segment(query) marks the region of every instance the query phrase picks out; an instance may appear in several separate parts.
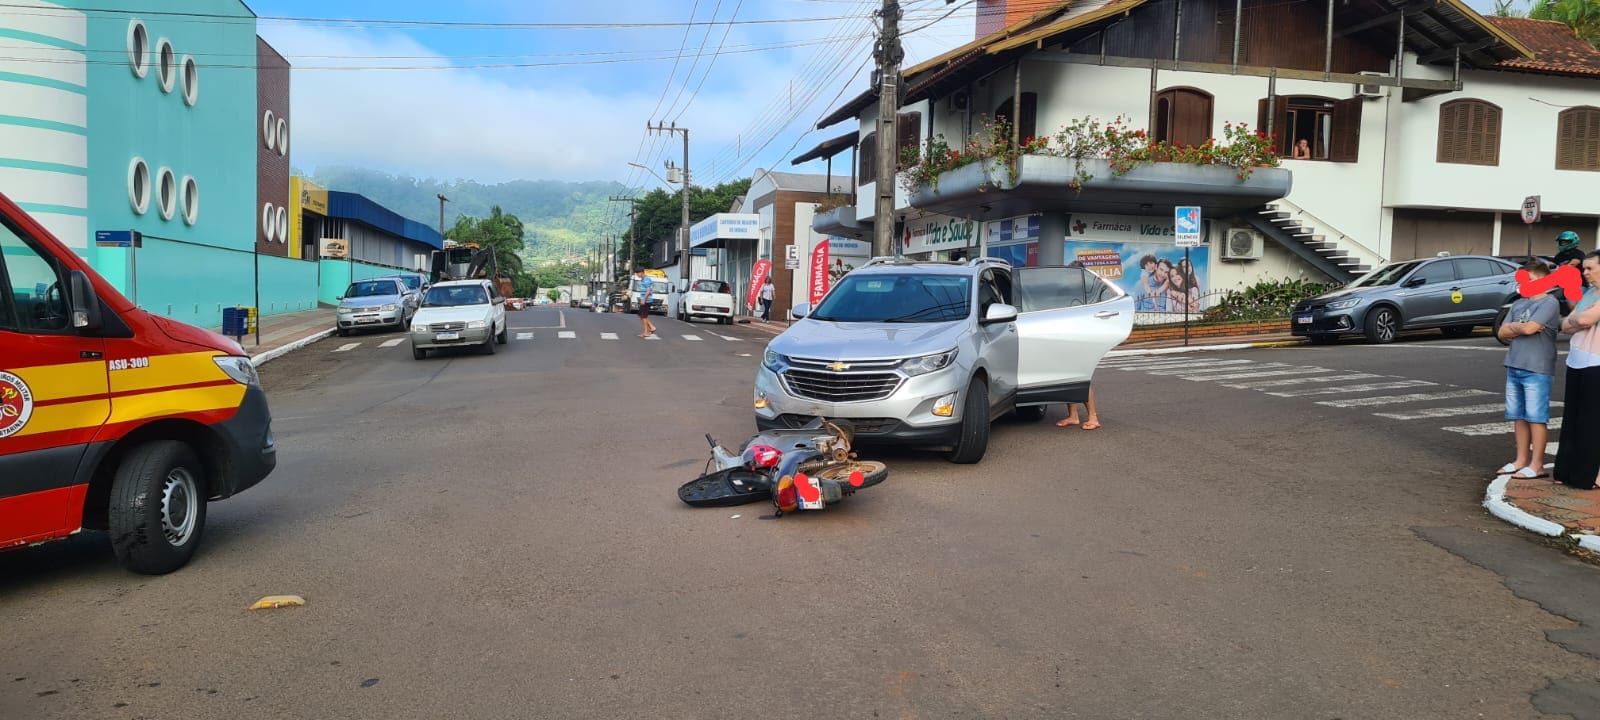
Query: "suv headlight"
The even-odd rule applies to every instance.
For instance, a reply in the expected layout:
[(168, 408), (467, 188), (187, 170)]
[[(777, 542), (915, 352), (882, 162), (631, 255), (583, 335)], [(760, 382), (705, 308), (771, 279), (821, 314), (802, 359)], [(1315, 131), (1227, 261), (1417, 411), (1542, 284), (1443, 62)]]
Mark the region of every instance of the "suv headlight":
[(908, 359), (900, 363), (901, 370), (910, 376), (916, 376), (941, 370), (951, 364), (957, 355), (957, 348), (946, 352)]
[(1331, 302), (1326, 306), (1329, 309), (1339, 310), (1352, 308), (1356, 306), (1361, 302), (1361, 298), (1351, 298), (1347, 299), (1343, 299)]
[(788, 358), (769, 349), (765, 351), (763, 362), (763, 366), (767, 369), (775, 373), (781, 372), (788, 365)]
[(249, 358), (236, 356), (217, 356), (213, 358), (217, 366), (232, 379), (241, 384), (249, 386), (259, 386), (259, 375)]
[(487, 325), (487, 321), (470, 321), (465, 325), (469, 329), (484, 329)]

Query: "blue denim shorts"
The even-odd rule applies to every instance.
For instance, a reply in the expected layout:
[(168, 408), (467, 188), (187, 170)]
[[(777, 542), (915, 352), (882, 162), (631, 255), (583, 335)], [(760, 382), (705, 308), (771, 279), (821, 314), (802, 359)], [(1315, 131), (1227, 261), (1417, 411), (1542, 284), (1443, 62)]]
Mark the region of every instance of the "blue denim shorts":
[(1506, 397), (1506, 420), (1520, 420), (1536, 424), (1547, 424), (1549, 420), (1550, 396), (1553, 376), (1535, 373), (1514, 368), (1507, 368)]

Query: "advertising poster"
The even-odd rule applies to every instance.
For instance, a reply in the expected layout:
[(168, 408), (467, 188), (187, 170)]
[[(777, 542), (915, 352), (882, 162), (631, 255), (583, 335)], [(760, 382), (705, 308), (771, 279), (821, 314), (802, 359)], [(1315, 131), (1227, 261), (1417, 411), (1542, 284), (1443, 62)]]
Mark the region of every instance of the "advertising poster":
[(754, 263), (752, 270), (747, 301), (747, 307), (753, 312), (758, 306), (760, 293), (771, 265), (770, 260), (762, 259)]
[(1205, 285), (1209, 270), (1209, 248), (1203, 246), (1189, 249), (1189, 262), (1185, 265), (1183, 248), (1164, 243), (1115, 243), (1080, 241), (1067, 241), (1064, 258), (1070, 263), (1075, 262), (1117, 285), (1136, 300), (1136, 312), (1183, 314), (1187, 305), (1188, 313), (1203, 311), (1203, 298), (1208, 289)]
[(870, 244), (864, 241), (829, 235), (826, 240), (829, 266), (830, 287), (838, 282), (842, 277), (862, 264), (870, 257)]
[(829, 243), (826, 239), (816, 245), (811, 255), (809, 294), (809, 302), (815, 306), (826, 294), (830, 286), (829, 261)]

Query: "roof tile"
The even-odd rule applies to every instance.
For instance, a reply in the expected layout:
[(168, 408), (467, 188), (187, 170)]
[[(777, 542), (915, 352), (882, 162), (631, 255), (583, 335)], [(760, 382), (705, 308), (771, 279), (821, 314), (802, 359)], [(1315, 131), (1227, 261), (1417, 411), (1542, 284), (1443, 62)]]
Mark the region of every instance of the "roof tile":
[(1563, 23), (1552, 21), (1490, 16), (1488, 20), (1535, 52), (1535, 59), (1514, 59), (1503, 61), (1493, 67), (1501, 69), (1565, 75), (1600, 77), (1600, 50), (1577, 36), (1573, 29)]

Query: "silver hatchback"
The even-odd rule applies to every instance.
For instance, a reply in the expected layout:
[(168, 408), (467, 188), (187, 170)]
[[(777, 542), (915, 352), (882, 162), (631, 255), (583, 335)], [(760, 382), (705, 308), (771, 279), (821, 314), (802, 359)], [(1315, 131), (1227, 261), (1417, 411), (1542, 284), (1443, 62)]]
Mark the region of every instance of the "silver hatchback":
[(1099, 359), (1130, 335), (1135, 311), (1132, 297), (1082, 267), (1013, 267), (997, 259), (982, 258), (963, 263), (916, 262), (876, 259), (843, 277), (814, 309), (804, 304), (793, 309), (799, 321), (769, 343), (756, 378), (754, 404), (757, 424), (760, 429), (799, 427), (816, 417), (850, 420), (860, 440), (943, 447), (953, 462), (976, 463), (986, 454), (991, 421), (1011, 411), (1028, 420), (1042, 419), (1047, 404), (1084, 400)]

